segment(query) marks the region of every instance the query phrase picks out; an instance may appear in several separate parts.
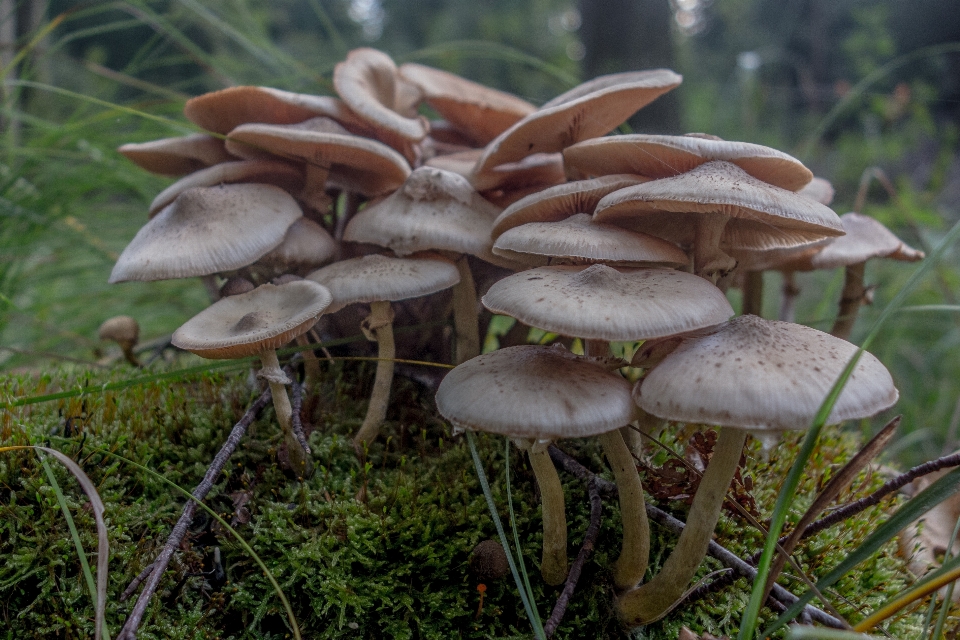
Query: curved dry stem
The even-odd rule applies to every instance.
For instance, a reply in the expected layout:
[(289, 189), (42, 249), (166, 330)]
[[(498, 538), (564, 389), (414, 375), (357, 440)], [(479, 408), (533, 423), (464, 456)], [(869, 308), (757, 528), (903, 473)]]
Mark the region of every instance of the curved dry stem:
[(452, 288), (454, 311), (454, 325), (456, 340), (454, 364), (460, 364), (480, 354), (479, 321), (477, 297), (475, 284), (466, 255), (459, 257), (456, 263), (461, 281)]
[(735, 474), (746, 436), (746, 431), (729, 427), (721, 429), (711, 460), (703, 476), (689, 512), (687, 522), (675, 548), (666, 561), (660, 571), (651, 581), (624, 594), (617, 601), (618, 612), (630, 627), (644, 625), (656, 620), (682, 596), (706, 555), (713, 531), (719, 518), (726, 492)]
[(643, 490), (634, 460), (619, 431), (615, 430), (598, 436), (614, 475), (619, 493), (619, 501), (623, 526), (623, 538), (621, 554), (614, 564), (614, 583), (619, 590), (632, 588), (642, 581), (648, 565), (650, 544), (650, 536), (649, 525), (645, 509)]
[(363, 331), (378, 342), (378, 360), (373, 389), (365, 418), (353, 441), (354, 447), (359, 450), (376, 439), (380, 428), (385, 419), (388, 405), (394, 372), (395, 344), (392, 326), (394, 315), (390, 302), (371, 302), (371, 313), (363, 322)]
[(831, 331), (831, 335), (848, 341), (857, 318), (858, 310), (865, 300), (867, 293), (864, 283), (865, 262), (855, 264), (845, 267), (845, 278), (839, 306), (839, 312)]
[(281, 380), (287, 377), (281, 370), (275, 350), (270, 349), (259, 353), (262, 365), (261, 376), (267, 380), (270, 387), (276, 416), (283, 432), (289, 458), (290, 465), (294, 472), (303, 477), (308, 477), (312, 469), (311, 460), (294, 435), (292, 427), (292, 408), (285, 385)]
[(544, 532), (541, 571), (544, 580), (550, 585), (558, 585), (564, 582), (568, 572), (567, 549), (567, 529), (565, 517), (565, 505), (564, 496), (559, 476), (546, 448), (538, 452), (534, 446), (527, 451), (541, 494), (543, 528)]

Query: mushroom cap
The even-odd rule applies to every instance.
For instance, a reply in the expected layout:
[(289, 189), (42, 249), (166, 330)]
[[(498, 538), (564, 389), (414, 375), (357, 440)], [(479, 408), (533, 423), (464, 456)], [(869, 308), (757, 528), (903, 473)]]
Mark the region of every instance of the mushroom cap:
[(509, 162), (498, 165), (480, 173), (471, 172), (468, 177), (476, 190), (481, 191), (488, 191), (497, 189), (512, 190), (534, 186), (547, 187), (563, 183), (567, 180), (564, 169), (562, 155), (558, 153), (535, 153), (515, 162)]
[(679, 85), (683, 78), (669, 69), (656, 69), (601, 76), (561, 95), (516, 123), (488, 144), (475, 169), (475, 174), (480, 175), (501, 164), (518, 161), (531, 154), (558, 152), (579, 141), (607, 134), (628, 119), (632, 114), (664, 93)]
[(473, 358), (451, 370), (440, 384), (436, 396), (438, 411), (457, 428), (490, 432), (516, 438), (557, 439), (595, 436), (629, 424), (639, 413), (630, 398), (630, 385), (625, 379), (589, 358), (574, 355), (561, 347), (522, 345), (503, 349)]
[(254, 355), (269, 349), (276, 349), (309, 330), (333, 300), (330, 292), (318, 283), (306, 280), (299, 280), (282, 285), (262, 284), (251, 292), (223, 298), (189, 320), (175, 331), (171, 339), (172, 344), (205, 358), (218, 359), (238, 358)]
[(225, 135), (238, 126), (247, 123), (294, 124), (318, 116), (326, 116), (352, 128), (359, 124), (361, 129), (369, 129), (339, 98), (295, 93), (267, 87), (247, 86), (238, 86), (204, 94), (188, 100), (184, 107), (184, 114), (188, 120), (209, 131)]
[(832, 202), (835, 194), (835, 190), (830, 182), (823, 178), (814, 176), (809, 183), (797, 191), (799, 195), (810, 198), (824, 205), (829, 206)]
[(428, 166), (459, 174), (465, 177), (469, 178), (478, 158), (482, 155), (484, 149), (467, 149), (461, 151), (435, 156), (425, 161), (424, 166)]
[(120, 146), (117, 151), (142, 168), (153, 173), (168, 176), (181, 176), (234, 158), (227, 152), (221, 139), (205, 134), (193, 134), (187, 136), (167, 138), (140, 143), (130, 143)]
[(138, 323), (133, 317), (125, 315), (120, 315), (105, 320), (100, 326), (98, 330), (98, 337), (102, 340), (110, 340), (118, 343), (122, 345), (127, 344), (134, 345), (138, 341), (140, 328)]
[(687, 255), (675, 245), (654, 236), (629, 231), (620, 227), (594, 222), (588, 213), (578, 213), (563, 220), (554, 222), (533, 222), (514, 227), (506, 231), (497, 238), (493, 246), (493, 253), (522, 264), (537, 265), (546, 265), (551, 258), (571, 259), (583, 262), (640, 266), (644, 263), (656, 263), (664, 265), (679, 266), (689, 262)]
[(669, 336), (720, 324), (735, 314), (725, 295), (707, 280), (685, 272), (662, 269), (617, 269), (597, 264), (590, 266), (546, 266), (515, 273), (495, 283), (482, 298), (481, 303), (492, 312), (511, 316), (528, 325), (567, 336), (612, 341), (634, 341)]
[(463, 176), (430, 167), (421, 167), (414, 171), (403, 185), (394, 193), (376, 204), (366, 207), (351, 219), (344, 232), (343, 240), (373, 244), (389, 248), (401, 256), (421, 251), (438, 250), (470, 254), (496, 264), (503, 263), (491, 251), (490, 228), (500, 209), (483, 199)]
[(333, 259), (337, 250), (337, 245), (334, 239), (325, 229), (315, 222), (301, 216), (289, 226), (282, 242), (276, 247), (257, 261), (260, 264), (274, 267), (285, 271), (315, 268)]
[(843, 227), (838, 217), (831, 209), (812, 200), (754, 178), (735, 165), (722, 161), (710, 161), (678, 176), (654, 180), (609, 194), (598, 203), (594, 216), (598, 221), (619, 224), (666, 238), (679, 244), (688, 243), (694, 226), (679, 224), (691, 214), (724, 214), (732, 218), (724, 233), (724, 241), (729, 246), (764, 248), (787, 247), (803, 244), (825, 237), (843, 235)]
[(451, 287), (460, 281), (458, 269), (453, 262), (439, 256), (419, 256), (415, 258), (398, 258), (373, 254), (356, 258), (340, 261), (309, 273), (307, 279), (317, 282), (330, 290), (333, 296), (333, 302), (329, 311), (334, 312), (350, 304), (380, 301), (396, 301), (428, 295)]
[[(642, 409), (661, 418), (685, 422), (735, 427), (759, 432), (808, 429), (832, 386), (858, 348), (841, 339), (802, 325), (768, 320), (749, 315), (735, 318), (711, 334), (687, 340), (648, 373), (634, 389), (634, 398)], [(871, 416), (895, 404), (899, 395), (888, 371), (872, 354), (864, 352), (828, 417), (829, 424)]]
[(314, 118), (294, 125), (248, 124), (238, 126), (227, 135), (227, 148), (236, 155), (249, 158), (282, 157), (327, 168), (330, 172), (328, 183), (369, 196), (374, 196), (396, 190), (410, 174), (410, 167), (405, 158), (392, 148), (375, 140), (353, 135), (327, 118)]
[(728, 253), (737, 261), (737, 271), (753, 271), (776, 270), (784, 272), (797, 271), (807, 271), (812, 270), (809, 260), (836, 239), (833, 238), (825, 238), (809, 243), (787, 248), (761, 249), (749, 249), (739, 248), (729, 249)]
[(398, 111), (409, 111), (408, 101), (404, 100), (398, 88), (397, 68), (390, 56), (373, 48), (358, 48), (349, 52), (345, 60), (338, 63), (334, 69), (333, 82), (337, 93), (354, 112), (372, 126), (408, 141), (417, 141), (423, 139), (429, 131), (429, 123), (424, 117), (407, 117)]
[(211, 187), (198, 187), (186, 190), (172, 203), (143, 226), (121, 254), (112, 271), (109, 282), (113, 283), (131, 280), (151, 281), (207, 275), (239, 268), (251, 264), (281, 243), (290, 225), (301, 216), (301, 210), (292, 196), (276, 186), (257, 184), (233, 184)]
[(485, 145), (519, 120), (537, 110), (534, 105), (513, 95), (471, 81), (451, 73), (415, 63), (405, 63), (399, 67), (399, 74), (420, 88), (427, 103), (449, 122), (459, 129), (466, 132), (480, 144)]
[(653, 178), (667, 178), (689, 171), (709, 161), (722, 160), (736, 165), (759, 180), (792, 191), (799, 189), (811, 181), (813, 174), (798, 160), (773, 148), (750, 143), (709, 139), (696, 136), (681, 136), (630, 134), (587, 140), (569, 147), (563, 151), (565, 165), (585, 176), (594, 176), (622, 173), (636, 174)]
[(630, 175), (607, 175), (599, 178), (563, 183), (535, 192), (513, 203), (502, 212), (495, 221), (492, 233), (494, 239), (510, 228), (533, 222), (550, 222), (562, 220), (577, 213), (592, 213), (600, 200), (608, 194), (621, 189), (648, 181), (645, 177)]
[(885, 257), (902, 261), (921, 261), (925, 256), (924, 252), (909, 247), (885, 226), (874, 218), (861, 214), (851, 212), (840, 216), (846, 235), (835, 239), (810, 258), (811, 269), (827, 269), (860, 263), (872, 258)]
[(149, 213), (152, 217), (175, 200), (183, 192), (192, 187), (210, 187), (222, 184), (242, 182), (272, 184), (289, 192), (300, 190), (304, 183), (304, 173), (302, 169), (286, 161), (275, 159), (266, 160), (236, 160), (222, 163), (196, 171), (171, 184), (156, 196), (149, 207)]

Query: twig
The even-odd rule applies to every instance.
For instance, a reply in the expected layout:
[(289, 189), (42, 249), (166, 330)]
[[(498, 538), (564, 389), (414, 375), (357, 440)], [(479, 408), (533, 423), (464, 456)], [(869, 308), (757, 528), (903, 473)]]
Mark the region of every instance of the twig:
[[(607, 496), (617, 496), (617, 488), (615, 484), (596, 476), (573, 458), (552, 444), (549, 449), (552, 460), (565, 471), (583, 480), (595, 479), (598, 492)], [(722, 564), (748, 580), (755, 580), (757, 573), (756, 568), (712, 540), (708, 546), (708, 554), (720, 561)], [(665, 527), (676, 534), (682, 532), (685, 524), (667, 513), (649, 504), (645, 504), (646, 510), (649, 519)], [(803, 610), (812, 620), (834, 628), (844, 628), (839, 620), (808, 604)], [(790, 605), (797, 601), (798, 597), (776, 584), (772, 591), (773, 597), (779, 602)]]
[[(187, 502), (178, 520), (159, 555), (152, 565), (146, 583), (134, 608), (117, 637), (117, 640), (133, 640), (151, 599), (174, 553), (184, 536), (192, 520), (198, 503), (206, 497), (248, 428), (260, 413), (272, 400), (269, 388), (263, 392), (234, 426), (224, 444), (207, 470), (203, 479), (192, 492), (193, 500)], [(135, 591), (136, 587), (132, 582), (126, 591)], [(144, 580), (138, 575), (139, 580)]]
[(590, 520), (581, 549), (570, 569), (562, 591), (556, 602), (551, 614), (544, 627), (544, 631), (547, 638), (551, 637), (556, 630), (564, 614), (575, 589), (583, 567), (593, 550), (600, 529), (602, 502), (597, 486), (596, 477), (587, 480), (587, 487), (590, 504)]
[(151, 573), (155, 567), (156, 561), (154, 561), (147, 565), (134, 579), (122, 593), (119, 598), (119, 601), (122, 602), (126, 600), (135, 593), (138, 588), (142, 583)]
[(292, 399), (291, 404), (292, 408), (291, 423), (292, 430), (298, 442), (305, 452), (307, 456), (311, 456), (311, 449), (308, 444), (303, 428), (301, 418), (301, 412), (303, 385), (294, 380), (292, 386)]

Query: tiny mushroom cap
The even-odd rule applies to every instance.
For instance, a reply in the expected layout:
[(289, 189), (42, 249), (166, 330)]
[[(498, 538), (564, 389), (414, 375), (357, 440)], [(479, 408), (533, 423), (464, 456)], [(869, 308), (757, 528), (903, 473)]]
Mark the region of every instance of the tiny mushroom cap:
[(722, 160), (736, 165), (755, 178), (791, 191), (796, 191), (811, 181), (813, 174), (799, 160), (775, 149), (751, 143), (709, 139), (697, 136), (681, 136), (631, 134), (586, 140), (564, 150), (564, 163), (584, 176), (595, 176), (616, 173), (628, 173), (657, 178), (667, 178), (689, 171), (709, 161)]
[(399, 66), (399, 74), (420, 88), (426, 102), (451, 124), (472, 136), (479, 144), (484, 145), (522, 118), (537, 110), (534, 105), (513, 95), (473, 82), (451, 73), (415, 63), (407, 63)]
[(555, 222), (532, 222), (511, 228), (499, 236), (493, 246), (492, 252), (521, 264), (534, 265), (545, 265), (556, 259), (578, 263), (599, 263), (629, 266), (649, 266), (654, 263), (665, 266), (679, 266), (689, 263), (687, 255), (675, 245), (654, 236), (632, 232), (616, 226), (595, 222), (587, 213), (578, 213), (564, 220)]
[(909, 247), (885, 226), (874, 218), (853, 212), (840, 216), (846, 235), (835, 239), (809, 259), (812, 269), (828, 269), (863, 262), (871, 258), (884, 257), (901, 261), (919, 261), (925, 257), (924, 252)]
[(129, 143), (121, 146), (116, 150), (142, 168), (153, 173), (169, 176), (184, 175), (234, 158), (226, 151), (222, 139), (205, 134), (193, 134), (187, 136), (167, 138), (141, 143)]
[(680, 84), (682, 77), (671, 70), (657, 69), (602, 76), (561, 95), (516, 123), (488, 144), (475, 169), (475, 174), (480, 175), (501, 164), (518, 161), (531, 154), (557, 152), (582, 140), (603, 135), (613, 130), (641, 108)]
[[(711, 334), (685, 341), (649, 373), (634, 389), (634, 396), (640, 407), (649, 413), (670, 420), (735, 427), (762, 434), (809, 428), (821, 404), (847, 364), (857, 352), (857, 347), (843, 340), (802, 325), (761, 319), (755, 316), (742, 316), (733, 319)], [(872, 416), (896, 403), (898, 394), (889, 372), (871, 353), (864, 352), (828, 417), (828, 424)]]
[(630, 397), (630, 383), (597, 360), (574, 355), (562, 347), (525, 345), (506, 348), (471, 359), (450, 371), (441, 383), (436, 395), (437, 409), (455, 428), (490, 432), (515, 438), (548, 439), (588, 437), (618, 429), (636, 419), (638, 412)]
[(546, 266), (515, 273), (495, 283), (482, 298), (483, 305), (492, 312), (511, 316), (528, 325), (567, 336), (610, 341), (632, 341), (669, 336), (719, 324), (729, 319), (734, 313), (725, 295), (711, 283), (690, 273), (663, 269), (617, 269), (599, 264), (588, 266)]
[(310, 280), (299, 280), (282, 285), (264, 284), (247, 293), (223, 298), (189, 320), (173, 333), (172, 344), (206, 358), (226, 359), (250, 356), (282, 346), (310, 329), (332, 301), (332, 296), (326, 288)]
[(312, 272), (306, 278), (326, 286), (331, 292), (334, 299), (328, 312), (334, 312), (350, 304), (380, 301), (395, 301), (423, 296), (449, 288), (459, 282), (460, 276), (456, 266), (453, 262), (439, 256), (422, 254), (416, 257), (400, 258), (372, 254), (366, 256), (340, 261)]
[(814, 176), (810, 182), (805, 186), (797, 191), (799, 195), (810, 198), (822, 204), (829, 206), (832, 202), (834, 198), (835, 192), (831, 183), (825, 179), (820, 177)]
[(120, 256), (112, 271), (109, 282), (113, 283), (132, 280), (150, 281), (208, 275), (236, 269), (251, 264), (281, 243), (290, 225), (303, 214), (293, 197), (278, 187), (259, 184), (235, 184), (212, 187), (190, 188), (143, 226)]
[(334, 258), (337, 250), (337, 245), (334, 239), (325, 229), (315, 222), (300, 216), (288, 229), (281, 244), (258, 260), (258, 264), (274, 267), (286, 272), (295, 271), (302, 271), (316, 268)]
[(240, 276), (232, 276), (224, 282), (220, 289), (220, 296), (225, 297), (243, 294), (251, 291), (257, 287), (249, 280)]
[(110, 318), (103, 322), (98, 329), (98, 335), (101, 340), (110, 340), (116, 342), (122, 346), (128, 345), (131, 347), (138, 342), (140, 326), (132, 316), (123, 315)]

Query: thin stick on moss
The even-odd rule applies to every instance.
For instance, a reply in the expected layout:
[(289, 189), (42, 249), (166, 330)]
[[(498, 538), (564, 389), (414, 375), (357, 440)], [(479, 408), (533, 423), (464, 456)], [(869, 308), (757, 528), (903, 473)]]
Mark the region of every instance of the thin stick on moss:
[(294, 435), (308, 457), (312, 452), (308, 444), (303, 428), (301, 414), (303, 388), (306, 384), (306, 380), (303, 384), (298, 383), (294, 380), (291, 391), (292, 398), (291, 405), (291, 428)]

